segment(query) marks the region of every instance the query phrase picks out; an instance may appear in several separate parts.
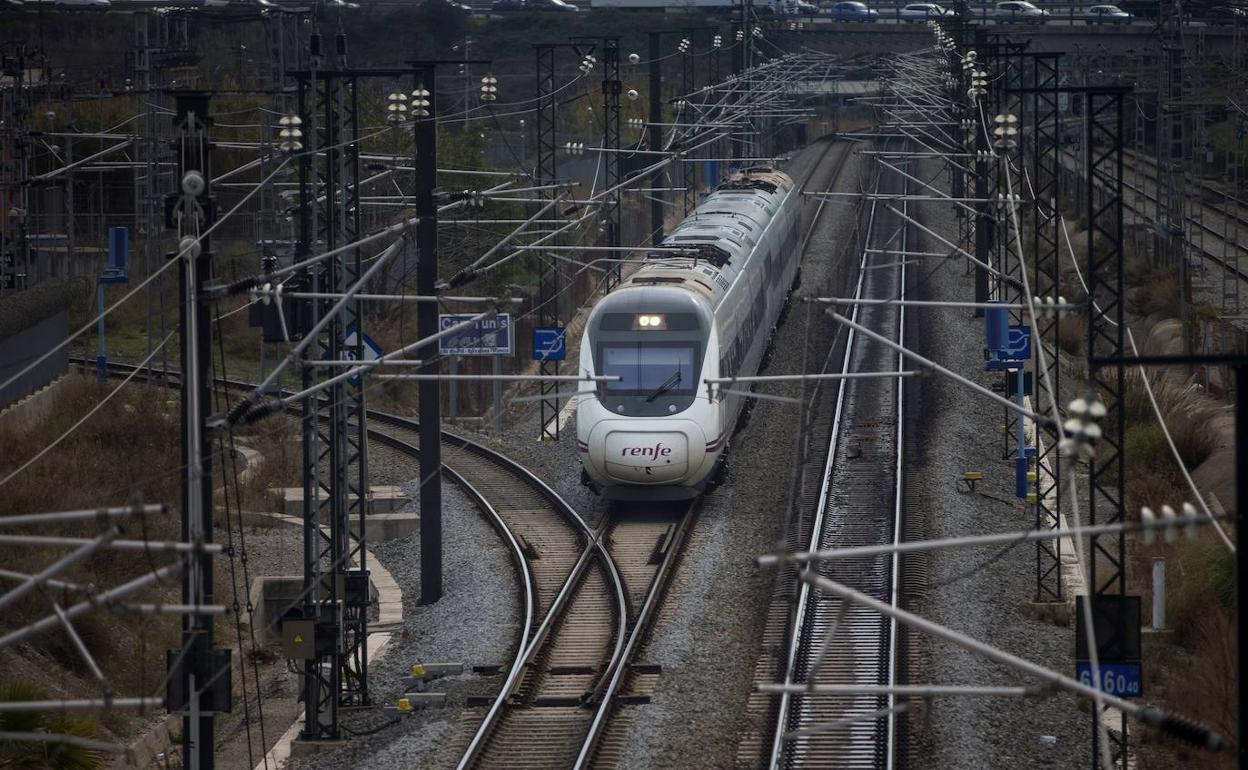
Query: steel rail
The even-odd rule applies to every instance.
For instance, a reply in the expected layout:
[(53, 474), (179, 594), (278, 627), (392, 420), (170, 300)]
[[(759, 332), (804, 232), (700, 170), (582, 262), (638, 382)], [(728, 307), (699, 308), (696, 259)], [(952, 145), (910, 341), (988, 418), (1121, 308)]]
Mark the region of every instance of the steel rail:
[[(894, 546), (901, 542), (904, 522), (903, 488), (904, 476), (904, 394), (905, 386), (901, 379), (896, 379), (896, 450), (895, 454), (896, 474), (894, 490), (893, 535)], [(886, 769), (893, 770), (896, 763), (896, 747), (897, 725), (896, 695), (890, 691), (888, 698), (888, 720)], [(896, 617), (889, 617), (888, 687), (897, 686), (896, 668), (898, 644), (898, 623)], [(895, 553), (891, 559), (890, 596), (890, 606), (899, 607), (901, 572), (901, 557)], [(897, 341), (905, 344), (906, 305), (902, 304), (898, 309)], [(903, 260), (900, 264), (898, 284), (900, 300), (906, 300), (907, 265)], [(903, 221), (901, 228), (901, 241), (903, 250), (907, 249), (910, 241), (910, 226)], [(898, 375), (903, 371), (906, 363), (904, 356), (899, 352), (895, 358)], [(903, 195), (909, 190), (908, 180), (903, 180)], [(902, 209), (905, 214), (909, 212), (908, 204), (903, 200)]]
[[(536, 475), (510, 458), (462, 436), (442, 430), (442, 442), (483, 458), (519, 478), (547, 501), (555, 511), (572, 524), (586, 544), (576, 564), (562, 582), (561, 588), (535, 632), (530, 635), (536, 615), (536, 592), (531, 565), (520, 544), (493, 505), (459, 473), (443, 462), (442, 469), (483, 507), (492, 523), (500, 527), (511, 548), (524, 584), (525, 602), (525, 621), (520, 645), (503, 685), (460, 762), (461, 768), (471, 762), (479, 751), (525, 669), (574, 593), (574, 589), (593, 557), (601, 563), (614, 591), (617, 614), (616, 644), (605, 671), (617, 666), (622, 657), (627, 609), (623, 580), (599, 532), (590, 527), (577, 511)], [(367, 418), (377, 423), (410, 431), (418, 431), (419, 423), (402, 416), (368, 409)], [(420, 449), (384, 432), (369, 429), (370, 437), (399, 451), (418, 453)], [(249, 391), (255, 384), (218, 378), (218, 382), (235, 390)], [(109, 362), (109, 372), (113, 376), (133, 370), (133, 365)], [(172, 372), (166, 385), (175, 385), (180, 373)], [(70, 359), (84, 368), (93, 364), (83, 359)]]
[[(565, 507), (575, 517), (587, 542), (579, 559), (564, 581), (560, 591), (552, 603), (536, 633), (525, 649), (522, 660), (509, 676), (513, 686), (501, 690), (457, 765), (461, 769), (469, 767), (476, 759), (497, 722), (510, 695), (519, 681), (519, 675), (540, 650), (552, 627), (567, 607), (576, 586), (588, 567), (591, 555), (595, 555), (603, 567), (612, 589), (617, 608), (617, 628), (615, 648), (605, 670), (617, 665), (623, 653), (623, 633), (627, 618), (627, 602), (624, 591), (624, 584), (617, 567), (599, 532), (595, 532), (562, 498), (532, 472), (510, 459), (499, 455), (502, 462), (512, 467), (513, 471), (530, 479), (536, 489), (543, 492), (549, 501)], [(460, 437), (452, 438), (471, 446), (478, 446)]]
[[(703, 499), (699, 496), (681, 516), (663, 558), (651, 579), (641, 606), (632, 622), (623, 656), (608, 677), (604, 677), (590, 694), (590, 700), (599, 703), (592, 721), (572, 769), (581, 770), (591, 765), (610, 718), (617, 704), (617, 697), (626, 678), (628, 663), (641, 645), (655, 618), (662, 597), (669, 583), (689, 531), (701, 508)], [(805, 185), (821, 165), (834, 144), (829, 141), (799, 185), (798, 190)], [(801, 249), (803, 253), (825, 204), (821, 201), (803, 240)], [(848, 159), (849, 153), (847, 147), (838, 159), (830, 178), (830, 183), (838, 178)]]
[[(519, 636), (520, 641), (501, 691), (509, 692), (522, 672), (537, 611), (538, 597), (531, 563), (523, 547), (503, 517), (481, 492), (454, 468), (443, 463), (440, 470), (460, 486), (487, 516), (508, 545), (523, 586), (524, 607), (523, 612), (523, 627)], [(382, 444), (415, 457), (419, 457), (419, 448), (392, 435), (377, 431), (369, 430), (370, 437)], [(494, 702), (496, 708), (501, 699)]]
[[(1248, 283), (1248, 273), (1189, 239), (1185, 238), (1189, 247), (1198, 251), (1205, 257), (1238, 279)], [(1245, 247), (1236, 242), (1227, 242), (1225, 233), (1221, 233), (1206, 223), (1203, 215), (1197, 219), (1190, 211), (1185, 214), (1185, 221), (1203, 231), (1233, 250), (1246, 251)], [(1248, 218), (1242, 214), (1232, 212), (1228, 209), (1220, 211), (1204, 201), (1195, 201), (1206, 211), (1211, 211), (1221, 217), (1232, 220), (1237, 223), (1237, 230), (1241, 227), (1248, 230)], [(1129, 182), (1124, 178), (1122, 182), (1123, 187), (1142, 196), (1156, 207), (1160, 205), (1155, 190), (1151, 195), (1147, 188)], [(1151, 215), (1132, 204), (1124, 194), (1123, 199), (1123, 207), (1145, 221), (1155, 221), (1156, 213)], [(1073, 169), (1066, 167), (1068, 171), (1078, 171), (1079, 158), (1068, 151), (1063, 151), (1063, 157), (1073, 160), (1077, 166)], [(1141, 171), (1140, 165), (1128, 165), (1128, 169), (1146, 178), (1149, 172)], [(1156, 187), (1156, 176), (1155, 171), (1151, 179)]]
[[(848, 380), (841, 379), (839, 383), (828, 454), (823, 471), (819, 499), (811, 529), (811, 544), (817, 544), (822, 531), (835, 456), (834, 448), (838, 443)], [(804, 625), (810, 593), (810, 585), (804, 581), (800, 585), (785, 661), (784, 685), (792, 685), (800, 648), (805, 630)], [(792, 699), (790, 693), (784, 692), (778, 705), (768, 766), (771, 770), (777, 770), (781, 765), (784, 746), (784, 734), (787, 728)], [(866, 274), (866, 262), (877, 211), (877, 200), (873, 197), (863, 239), (864, 246), (859, 263), (859, 274), (853, 299), (860, 299)], [(840, 373), (848, 373), (857, 336), (852, 326), (848, 332)], [(855, 304), (851, 312), (851, 318), (857, 321), (860, 305)], [(878, 194), (878, 177), (876, 183)]]
[[(897, 623), (891, 618), (845, 615), (848, 605), (816, 597), (804, 573), (791, 621), (780, 703), (776, 709), (768, 767), (828, 763), (893, 769), (897, 761), (897, 715), (899, 711), (890, 688), (895, 684), (899, 643)], [(851, 402), (851, 389), (860, 394), (852, 380), (840, 380), (809, 538), (812, 543), (839, 536), (838, 518), (833, 514), (832, 495), (835, 484), (848, 484), (847, 490), (854, 489), (854, 470), (842, 471), (847, 432), (864, 414), (850, 410), (877, 410), (882, 419), (895, 419), (893, 457), (892, 512), (880, 523), (891, 543), (901, 537), (904, 434), (902, 381), (899, 376), (895, 381), (896, 393), (877, 404)], [(887, 686), (886, 702), (873, 705), (856, 700), (843, 706), (820, 699), (818, 692), (801, 690), (799, 674), (808, 686), (829, 677), (838, 682), (847, 676), (859, 677), (864, 670)], [(886, 169), (876, 174), (876, 196), (871, 196), (853, 299), (860, 301), (866, 291), (872, 241), (880, 236), (881, 213), (877, 200)], [(903, 359), (885, 348), (862, 349), (866, 338), (851, 326), (842, 358), (842, 373), (847, 373), (860, 362), (865, 365), (874, 357), (891, 358), (895, 371), (903, 372)], [(890, 555), (887, 564), (874, 568), (862, 578), (877, 585), (869, 593), (894, 607), (900, 596), (900, 560)], [(841, 670), (825, 666), (834, 639), (852, 638), (861, 655)], [(903, 264), (894, 276), (875, 289), (904, 299), (906, 274)], [(905, 334), (905, 309), (899, 306), (893, 319), (881, 319), (899, 339)], [(912, 228), (903, 209), (897, 224), (903, 244), (908, 244)], [(836, 739), (818, 727), (844, 725), (849, 731)], [(877, 725), (869, 730), (849, 726), (869, 719)], [(840, 637), (832, 636), (841, 625), (846, 627)], [(863, 305), (855, 304), (852, 310), (856, 317)], [(865, 417), (872, 420), (877, 411), (866, 411)], [(868, 305), (868, 311), (888, 312)], [(875, 504), (865, 498), (859, 504)]]
[(699, 496), (681, 516), (660, 565), (652, 578), (644, 600), (631, 624), (631, 628), (621, 656), (608, 677), (604, 676), (590, 695), (590, 702), (597, 701), (598, 705), (588, 733), (583, 742), (573, 767), (577, 770), (588, 767), (614, 707), (628, 667), (629, 662), (655, 619), (661, 598), (665, 592), (691, 526), (701, 507), (703, 498)]

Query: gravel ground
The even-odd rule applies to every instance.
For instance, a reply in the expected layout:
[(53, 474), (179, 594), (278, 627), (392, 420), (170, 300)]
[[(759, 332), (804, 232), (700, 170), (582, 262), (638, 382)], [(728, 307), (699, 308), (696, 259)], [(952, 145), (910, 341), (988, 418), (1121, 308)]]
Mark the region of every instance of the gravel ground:
[[(218, 766), (223, 770), (252, 770), (268, 748), (284, 733), (301, 711), (297, 702), (298, 682), (286, 669), (285, 661), (274, 656), (257, 658), (254, 665), (250, 659), (244, 664), (248, 690), (246, 709), (240, 696), (232, 712), (222, 718), (217, 738)], [(247, 575), (253, 582), (260, 577), (302, 574), (302, 530), (295, 526), (258, 524), (246, 527), (244, 532), (247, 558)], [(219, 640), (221, 644), (233, 647), (237, 659), (237, 639), (231, 625)], [(241, 561), (236, 572), (242, 602), (251, 590), (244, 582)], [(254, 678), (258, 668), (262, 697), (257, 697)], [(235, 532), (234, 543), (241, 555), (242, 543)], [(249, 646), (250, 636), (244, 630), (244, 640)], [(266, 645), (257, 638), (267, 649), (275, 649), (273, 642)], [(260, 727), (261, 710), (264, 724), (263, 735)], [(246, 717), (252, 720), (249, 736)], [(228, 569), (223, 563), (217, 569)]]
[[(960, 385), (941, 377), (923, 379), (920, 408), (924, 417), (919, 463), (908, 472), (924, 480), (921, 508), (926, 514), (929, 535), (934, 538), (1032, 528), (1035, 518), (1013, 503), (1013, 463), (1002, 460), (1002, 409), (986, 405)], [(926, 721), (915, 726), (922, 767), (990, 768), (1071, 767), (1088, 763), (1090, 748), (1090, 716), (1077, 708), (1072, 697), (1061, 695), (1041, 699), (949, 698), (935, 702)], [(1073, 675), (1071, 630), (1035, 620), (1023, 613), (1035, 590), (1035, 545), (1014, 547), (994, 562), (1000, 548), (964, 549), (934, 553), (930, 563), (931, 589), (916, 609), (925, 617), (1043, 665)], [(920, 309), (913, 315), (919, 351), (986, 387), (992, 382), (984, 371), (981, 351), (982, 323), (968, 312)], [(1010, 670), (946, 643), (924, 637), (920, 640), (922, 680), (938, 684), (1018, 685), (1033, 683)], [(930, 276), (918, 286), (922, 299), (972, 301), (973, 283), (960, 260), (929, 266)], [(949, 211), (929, 207), (926, 222), (947, 237), (956, 237), (956, 221)], [(967, 470), (983, 470), (985, 479), (977, 486), (985, 495), (957, 493), (954, 482)], [(935, 239), (921, 239), (918, 250), (937, 250)]]
[[(787, 495), (795, 432), (771, 429), (791, 417), (791, 406), (760, 400), (746, 427), (734, 437), (728, 482), (707, 497), (699, 519), (694, 526), (649, 643), (638, 662), (663, 666), (652, 702), (637, 709), (627, 737), (626, 768), (722, 767), (732, 764), (740, 734), (772, 578), (753, 567), (753, 556), (772, 549), (781, 535), (780, 503)], [(569, 420), (559, 443), (539, 443), (539, 406), (529, 403), (523, 411), (514, 410), (501, 437), (476, 438), (496, 447), (538, 474), (594, 525), (609, 511), (606, 503), (580, 484), (580, 461), (574, 446), (575, 416)], [(830, 203), (812, 239), (809, 254), (821, 256), (804, 262), (802, 290), (815, 291), (838, 276), (836, 261), (823, 255), (839, 255), (854, 223)], [(769, 372), (799, 371), (805, 329), (802, 309), (797, 307), (779, 330)], [(835, 190), (857, 189), (858, 158), (852, 158)], [(817, 322), (811, 333), (811, 351), (824, 351), (827, 323)], [(794, 162), (804, 167), (817, 157), (823, 146), (807, 148)], [(796, 385), (769, 387), (769, 393), (797, 395)], [(809, 186), (814, 190), (830, 170), (826, 164)]]
[[(637, 709), (627, 739), (626, 768), (701, 768), (733, 765), (773, 576), (755, 569), (751, 559), (779, 541), (796, 430), (774, 429), (792, 422), (791, 406), (760, 400), (748, 424), (735, 436), (728, 482), (706, 498), (642, 661), (663, 667), (652, 702)], [(399, 679), (415, 660), (504, 666), (513, 654), (518, 622), (518, 599), (510, 557), (495, 532), (463, 495), (448, 482), (444, 492), (445, 597), (433, 607), (419, 607), (419, 535), (375, 546), (373, 552), (403, 589), (405, 620), (386, 657), (371, 667), (378, 703), (392, 703), (400, 693)], [(934, 377), (923, 381), (924, 444), (914, 474), (926, 480), (922, 504), (932, 538), (1032, 526), (1022, 508), (984, 496), (956, 493), (954, 481), (968, 468), (985, 471), (980, 490), (1006, 501), (1012, 498), (1012, 467), (1000, 459), (999, 410), (966, 408), (968, 394), (957, 384)], [(1087, 761), (1090, 719), (1065, 695), (1038, 700), (953, 699), (938, 701), (915, 732), (920, 767), (995, 768), (1074, 766)], [(919, 607), (924, 616), (1058, 670), (1071, 670), (1070, 631), (1028, 618), (1023, 611), (1035, 588), (1032, 546), (1020, 546), (994, 562), (995, 550), (944, 551), (931, 560), (932, 590)], [(466, 695), (493, 692), (501, 680), (468, 674), (439, 682), (434, 690), (448, 693), (447, 707), (426, 710), (374, 735), (356, 738), (339, 750), (292, 762), (291, 768), (325, 770), (362, 766), (445, 767), (456, 761), (459, 711)], [(498, 437), (474, 436), (535, 471), (594, 525), (607, 511), (606, 505), (579, 483), (580, 467), (573, 440), (574, 418), (566, 424), (567, 439), (550, 445), (538, 442), (538, 406), (529, 403)], [(987, 386), (978, 346), (982, 325), (964, 312), (920, 311), (911, 316), (921, 351)], [(1019, 684), (1013, 672), (946, 644), (925, 638), (920, 645), (921, 678), (939, 684)], [(803, 291), (835, 284), (844, 274), (837, 259), (850, 235), (852, 220), (834, 205), (826, 209), (804, 262)], [(260, 528), (248, 533), (252, 575), (285, 573), (297, 568), (298, 532)], [(769, 372), (799, 371), (807, 321), (800, 305), (779, 329)], [(971, 299), (972, 288), (960, 262), (935, 270), (923, 283), (924, 299)], [(415, 493), (410, 468), (386, 449), (372, 452), (374, 483), (401, 483)], [(812, 350), (825, 350), (831, 335), (826, 320), (815, 316), (810, 336)], [(368, 711), (347, 717), (347, 726), (364, 731), (385, 721), (378, 712)], [(928, 224), (947, 235), (957, 233), (953, 217), (943, 212), (926, 217)], [(835, 189), (856, 189), (861, 164), (855, 157)], [(777, 385), (766, 392), (796, 395), (796, 385)], [(289, 690), (292, 683), (275, 676), (269, 687)], [(1041, 746), (1042, 735), (1057, 738), (1053, 747)], [(813, 148), (796, 162), (810, 162)]]
[[(418, 606), (420, 591), (419, 534), (374, 545), (371, 554), (388, 569), (403, 592), (404, 616), (402, 629), (391, 641), (384, 658), (369, 664), (376, 703), (392, 706), (403, 693), (400, 681), (414, 663), (463, 663), (464, 675), (437, 680), (427, 689), (447, 694), (447, 706), (427, 709), (373, 735), (355, 737), (341, 749), (291, 762), (289, 767), (296, 770), (332, 770), (358, 766), (437, 767), (452, 765), (458, 757), (452, 739), (466, 696), (496, 691), (500, 681), (497, 677), (486, 680), (471, 671), (474, 666), (506, 666), (512, 658), (519, 630), (519, 600), (511, 554), (473, 503), (452, 482), (443, 483), (444, 594), (440, 601), (430, 606)], [(391, 451), (383, 450), (372, 453), (374, 483), (395, 483), (410, 473)], [(360, 733), (383, 724), (387, 719), (374, 709), (348, 715), (343, 724)], [(416, 510), (417, 481), (408, 477), (401, 484), (414, 500), (403, 510)]]
[[(511, 556), (490, 524), (456, 485), (446, 481), (443, 488), (444, 596), (436, 605), (420, 607), (419, 532), (403, 539), (374, 543), (369, 552), (392, 576), (403, 593), (404, 617), (402, 628), (392, 639), (384, 657), (369, 662), (376, 703), (392, 706), (403, 691), (400, 682), (415, 662), (460, 662), (468, 673), (436, 682), (429, 690), (447, 693), (447, 706), (426, 710), (370, 736), (356, 737), (336, 751), (293, 761), (287, 767), (320, 769), (382, 765), (437, 767), (453, 764), (458, 754), (446, 751), (466, 695), (497, 691), (498, 682), (470, 673), (474, 666), (506, 665), (512, 657), (519, 629), (519, 602)], [(302, 533), (298, 527), (258, 526), (247, 528), (246, 540), (250, 578), (301, 573)], [(286, 671), (285, 660), (261, 663), (265, 735), (269, 748), (290, 726), (303, 709), (297, 700), (300, 678)], [(258, 724), (252, 726), (252, 755), (248, 756), (246, 731), (240, 706), (219, 733), (219, 763), (223, 770), (250, 770), (260, 758), (261, 735)], [(402, 510), (419, 511), (413, 462), (388, 448), (374, 445), (370, 450), (370, 474), (374, 484), (399, 484), (413, 499)], [(342, 721), (347, 729), (363, 732), (384, 724), (388, 719), (376, 709), (349, 713)], [(255, 719), (257, 706), (253, 690), (250, 706)]]

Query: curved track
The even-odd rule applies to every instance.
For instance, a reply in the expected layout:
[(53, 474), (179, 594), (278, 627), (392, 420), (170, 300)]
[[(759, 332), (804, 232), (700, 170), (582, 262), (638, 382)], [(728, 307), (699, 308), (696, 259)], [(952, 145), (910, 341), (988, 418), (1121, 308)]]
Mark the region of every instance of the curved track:
[[(563, 635), (565, 646), (556, 664), (608, 669), (621, 656), (623, 643), (608, 645), (605, 656), (599, 656), (603, 640), (622, 639), (625, 610), (624, 583), (599, 532), (594, 531), (575, 509), (530, 471), (501, 454), (468, 439), (442, 431), (443, 472), (476, 502), (509, 546), (520, 579), (523, 604), (519, 642), (499, 696), (485, 715), (476, 716), (484, 736), (499, 721), (515, 694), (533, 686), (529, 674), (535, 651), (550, 634), (556, 619), (565, 617), (571, 598), (586, 580), (602, 590), (596, 600), (584, 599), (576, 606), (579, 614), (571, 625), (590, 625), (585, 614), (596, 616), (598, 631), (588, 634), (573, 630)], [(409, 457), (419, 457), (419, 425), (415, 421), (389, 413), (369, 409), (369, 439)], [(135, 370), (131, 364), (109, 364), (110, 376), (122, 376)], [(226, 380), (230, 389), (251, 390), (252, 384)], [(177, 386), (178, 374), (172, 372), (167, 385)], [(76, 360), (79, 365), (93, 366), (95, 362)], [(477, 750), (475, 738), (469, 749)]]
[(519, 768), (586, 767), (600, 755), (612, 754), (617, 725), (609, 718), (620, 695), (639, 685), (638, 674), (627, 665), (652, 619), (693, 515), (687, 507), (660, 508), (648, 506), (611, 512), (596, 541), (609, 552), (611, 561), (593, 565), (583, 551), (570, 576), (572, 590), (561, 594), (530, 641), (521, 665), (524, 674), (503, 690), (478, 725), (458, 767)]
[[(521, 578), (524, 604), (520, 642), (497, 696), (463, 712), (463, 753), (458, 768), (612, 767), (625, 758), (627, 728), (634, 712), (621, 706), (648, 701), (658, 671), (632, 665), (655, 619), (700, 503), (617, 506), (597, 529), (591, 528), (568, 504), (528, 470), (482, 445), (443, 431), (443, 471), (469, 494), (492, 520), (510, 546)], [(419, 453), (417, 423), (397, 415), (368, 410), (370, 440), (412, 457)], [(849, 157), (849, 148), (843, 147), (830, 178), (836, 180)], [(251, 384), (230, 381), (228, 388), (251, 389)], [(811, 167), (811, 173), (824, 161), (831, 144)], [(113, 372), (130, 372), (134, 367), (113, 364)]]

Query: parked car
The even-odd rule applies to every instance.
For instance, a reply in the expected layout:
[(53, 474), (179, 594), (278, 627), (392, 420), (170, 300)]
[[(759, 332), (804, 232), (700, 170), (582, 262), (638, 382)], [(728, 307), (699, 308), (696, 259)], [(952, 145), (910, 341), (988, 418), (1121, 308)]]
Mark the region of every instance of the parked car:
[(898, 18), (904, 21), (917, 22), (935, 19), (940, 19), (952, 15), (952, 12), (935, 3), (912, 3), (906, 5), (898, 11)]
[(526, 10), (526, 0), (493, 0), (492, 6), (492, 10), (496, 12), (500, 12), (521, 11)]
[(806, 0), (784, 0), (775, 5), (775, 11), (779, 14), (785, 16), (811, 16), (819, 14), (819, 7)]
[(1036, 23), (1042, 23), (1050, 16), (1049, 12), (1040, 8), (1026, 0), (1006, 0), (996, 4), (993, 11), (993, 18), (999, 21), (1007, 23), (1019, 22)]
[(865, 3), (854, 0), (844, 0), (835, 3), (828, 11), (835, 21), (843, 21), (876, 22), (879, 17), (879, 12), (869, 8)]
[(1135, 19), (1146, 20), (1153, 20), (1157, 19), (1161, 4), (1155, 0), (1119, 0), (1115, 3), (1120, 9), (1131, 14)]
[(1103, 23), (1116, 24), (1130, 24), (1133, 19), (1133, 15), (1114, 5), (1096, 5), (1088, 8), (1083, 15), (1088, 24), (1099, 24)]
[(577, 12), (578, 8), (562, 0), (525, 0), (525, 10), (536, 11), (546, 11)]
[(776, 13), (785, 16), (811, 16), (819, 14), (819, 7), (806, 0), (784, 0), (775, 4), (774, 8)]
[(24, 4), (26, 8), (53, 7), (62, 9), (107, 10), (111, 5), (110, 0), (25, 0)]
[(1229, 6), (1218, 6), (1205, 9), (1191, 9), (1190, 18), (1201, 20), (1209, 24), (1233, 24), (1238, 23), (1242, 24), (1248, 22), (1248, 11), (1242, 8)]

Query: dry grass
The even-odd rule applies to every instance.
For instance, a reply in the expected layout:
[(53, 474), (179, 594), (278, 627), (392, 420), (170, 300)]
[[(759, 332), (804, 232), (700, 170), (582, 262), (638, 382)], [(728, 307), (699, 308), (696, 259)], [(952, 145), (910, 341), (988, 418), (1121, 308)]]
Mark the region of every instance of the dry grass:
[[(298, 417), (278, 414), (237, 435), (236, 443), (258, 451), (260, 458), (259, 462), (243, 479), (241, 472), (238, 490), (238, 506), (244, 510), (255, 511), (279, 510), (280, 501), (275, 501), (269, 490), (297, 485), (301, 477), (302, 454)], [(231, 501), (233, 505), (234, 486), (230, 484)], [(240, 458), (239, 466), (240, 470), (243, 466)]]
[(1179, 312), (1179, 286), (1177, 272), (1170, 268), (1157, 268), (1143, 275), (1139, 285), (1131, 295), (1133, 309), (1142, 315), (1150, 315), (1157, 314), (1165, 318), (1177, 317)]
[[(1156, 378), (1152, 383), (1152, 390), (1185, 466), (1191, 470), (1208, 458), (1215, 448), (1215, 436), (1207, 429), (1208, 423), (1222, 411), (1219, 405), (1204, 395), (1173, 379)], [(1128, 425), (1147, 424), (1155, 427), (1160, 437), (1160, 429), (1138, 368), (1126, 370), (1123, 405)], [(1163, 439), (1162, 445), (1166, 450), (1162, 460), (1173, 466), (1173, 461)], [(1134, 463), (1134, 457), (1128, 453), (1128, 461)]]
[[(180, 433), (175, 405), (166, 390), (135, 386), (118, 395), (59, 445), (4, 486), (0, 501), (0, 515), (88, 508), (142, 501), (176, 504), (179, 496), (178, 464)], [(70, 376), (53, 396), (58, 400), (45, 419), (24, 431), (0, 425), (0, 446), (7, 447), (0, 464), (0, 476), (6, 476), (64, 432), (106, 395), (111, 385), (100, 385), (89, 377)], [(96, 581), (110, 584), (137, 576), (146, 569), (145, 559), (118, 558), (117, 552), (107, 552), (85, 561), (80, 570)], [(176, 512), (125, 523), (128, 537), (175, 538), (179, 530)], [(10, 568), (25, 571), (47, 559), (48, 552), (25, 549), (0, 554)], [(41, 533), (80, 536), (95, 531), (94, 523), (41, 528)], [(0, 624), (7, 625), (16, 619), (7, 615)]]
[[(1230, 620), (1234, 605), (1233, 558), (1212, 532), (1203, 531), (1199, 538), (1170, 546), (1160, 543), (1147, 548), (1137, 543), (1127, 573), (1133, 577), (1132, 590), (1145, 596), (1145, 606), (1150, 606), (1148, 578), (1152, 558), (1164, 555), (1168, 572), (1167, 626), (1175, 632), (1146, 642), (1145, 660), (1149, 699), (1174, 711), (1212, 726), (1226, 736), (1233, 735), (1235, 700), (1232, 672), (1235, 667), (1233, 627)], [(1127, 424), (1124, 446), (1126, 461), (1126, 508), (1133, 515), (1145, 504), (1155, 509), (1166, 504), (1177, 507), (1191, 496), (1165, 438), (1138, 370), (1127, 370), (1123, 407)], [(1217, 451), (1217, 438), (1210, 426), (1220, 405), (1175, 379), (1156, 378), (1152, 388), (1185, 467), (1193, 470)], [(1139, 758), (1141, 768), (1229, 767), (1231, 763), (1144, 730)]]
[(1062, 316), (1058, 321), (1058, 340), (1060, 348), (1065, 352), (1071, 355), (1083, 355), (1087, 334), (1087, 321), (1082, 315), (1075, 313), (1070, 313)]
[[(160, 540), (179, 540), (180, 524), (177, 509), (180, 496), (180, 431), (176, 398), (168, 390), (134, 385), (121, 392), (58, 446), (2, 487), (0, 516), (144, 502), (169, 504), (170, 513), (123, 520), (124, 538)], [(150, 694), (160, 688), (166, 649), (178, 646), (179, 622), (175, 616), (139, 617), (98, 609), (75, 620), (74, 625), (120, 695)], [(71, 375), (47, 397), (56, 399), (46, 418), (25, 429), (0, 422), (0, 479), (62, 434), (106, 394), (113, 385), (99, 385), (93, 378)], [(79, 697), (97, 692), (66, 635), (55, 628), (2, 652), (0, 669), (61, 697)], [(172, 561), (168, 554), (103, 551), (58, 576), (72, 582), (106, 589)], [(50, 599), (67, 605), (80, 600), (81, 595), (48, 591), (28, 596), (0, 617), (0, 631), (9, 631), (51, 613)], [(36, 573), (67, 551), (63, 549), (0, 548), (0, 564), (13, 571)], [(23, 528), (25, 532), (90, 538), (99, 530), (93, 521), (51, 527)], [(176, 577), (132, 597), (136, 601), (179, 601), (180, 583)], [(217, 596), (228, 597), (228, 570), (218, 570)], [(107, 725), (112, 733), (125, 726), (120, 723)]]

